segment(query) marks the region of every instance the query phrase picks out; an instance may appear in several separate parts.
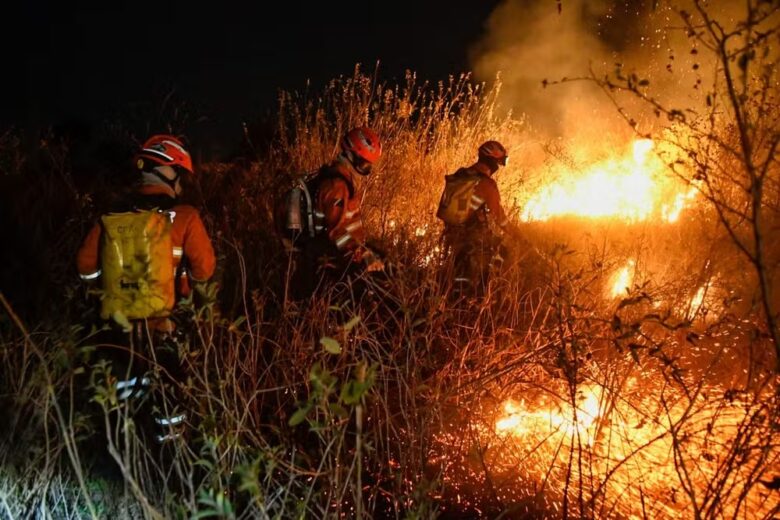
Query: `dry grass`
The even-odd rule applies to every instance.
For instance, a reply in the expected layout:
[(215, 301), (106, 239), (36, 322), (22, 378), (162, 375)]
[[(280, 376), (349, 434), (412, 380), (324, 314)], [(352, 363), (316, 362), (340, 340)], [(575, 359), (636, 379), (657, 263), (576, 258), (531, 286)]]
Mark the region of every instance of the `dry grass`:
[[(190, 441), (161, 456), (137, 435), (135, 422), (106, 387), (88, 385), (90, 372), (105, 370), (94, 348), (106, 349), (104, 333), (67, 325), (75, 314), (51, 310), (52, 317), (26, 329), (8, 301), (0, 325), (0, 398), (6, 413), (0, 445), (0, 516), (71, 518), (116, 516), (256, 518), (386, 517), (427, 518), (439, 515), (533, 517), (771, 517), (778, 512), (776, 493), (762, 486), (778, 473), (777, 398), (765, 333), (749, 304), (752, 281), (703, 208), (675, 227), (606, 224), (583, 229), (581, 222), (560, 221), (523, 227), (535, 250), (513, 247), (513, 261), (493, 279), (487, 299), (455, 302), (447, 296), (446, 261), (435, 254), (440, 228), (433, 215), (444, 175), (469, 162), (479, 141), (495, 137), (517, 151), (528, 134), (523, 124), (497, 111), (497, 86), (475, 85), (465, 76), (437, 85), (418, 85), (411, 74), (402, 85), (384, 85), (358, 71), (333, 81), (322, 92), (281, 96), (277, 141), (251, 165), (205, 164), (199, 180), (205, 215), (220, 255), (220, 300), (191, 311), (196, 324), (187, 352), (188, 380), (184, 390), (196, 430)], [(392, 278), (370, 277), (341, 282), (307, 301), (287, 306), (280, 298), (286, 264), (272, 235), (271, 204), (289, 174), (313, 169), (332, 156), (339, 134), (354, 124), (370, 124), (383, 136), (386, 152), (378, 170), (363, 187), (366, 224), (399, 269)], [(522, 419), (549, 417), (519, 436), (496, 428), (505, 400), (525, 401)], [(638, 258), (634, 282), (624, 297), (613, 299), (604, 293), (612, 272), (628, 258)], [(93, 209), (78, 192), (73, 197), (72, 247)], [(600, 387), (598, 419), (578, 424), (583, 394)], [(517, 160), (501, 179), (504, 192), (522, 193), (523, 166)], [(59, 280), (67, 289), (58, 305), (87, 313), (76, 284)], [(712, 278), (714, 296), (691, 308), (692, 290)], [(550, 432), (550, 412), (563, 417)], [(335, 339), (327, 350), (320, 338)]]

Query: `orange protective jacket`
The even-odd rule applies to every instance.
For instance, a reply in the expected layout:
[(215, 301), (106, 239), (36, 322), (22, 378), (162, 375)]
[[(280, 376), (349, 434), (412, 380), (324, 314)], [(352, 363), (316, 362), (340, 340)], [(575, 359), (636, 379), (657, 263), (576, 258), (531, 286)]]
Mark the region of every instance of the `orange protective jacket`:
[[(178, 282), (179, 293), (184, 297), (189, 293), (188, 276), (194, 281), (206, 281), (213, 275), (216, 263), (213, 247), (198, 211), (190, 205), (177, 204), (165, 209), (175, 213), (171, 229), (171, 236), (175, 266), (180, 274)], [(100, 257), (100, 242), (103, 226), (98, 222), (91, 230), (79, 248), (76, 260), (78, 272), (82, 279), (89, 280), (98, 278), (101, 272)], [(138, 195), (140, 200), (148, 199), (148, 209), (156, 206), (153, 201), (164, 200), (167, 196), (164, 187), (150, 185), (139, 188)], [(178, 269), (183, 257), (186, 258), (190, 271), (189, 276), (186, 271)]]
[(365, 247), (365, 233), (360, 212), (360, 199), (356, 196), (351, 168), (342, 162), (338, 160), (322, 168), (319, 174), (322, 178), (319, 182), (314, 204), (315, 220), (318, 224), (317, 228), (326, 233), (331, 243), (340, 251), (351, 253), (353, 262), (368, 261), (369, 252)]

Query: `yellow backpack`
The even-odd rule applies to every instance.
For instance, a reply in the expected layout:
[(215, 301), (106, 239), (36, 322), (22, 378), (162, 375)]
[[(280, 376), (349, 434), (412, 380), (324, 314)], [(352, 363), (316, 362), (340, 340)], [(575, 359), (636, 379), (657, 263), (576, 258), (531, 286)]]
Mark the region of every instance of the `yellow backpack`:
[(442, 220), (447, 224), (454, 225), (461, 225), (465, 223), (471, 215), (470, 209), (471, 203), (471, 198), (480, 179), (478, 175), (472, 175), (454, 174), (445, 176), (445, 187), (441, 197), (437, 213), (437, 217)]
[(171, 235), (171, 214), (156, 210), (144, 210), (135, 212), (107, 214), (102, 217), (103, 234), (101, 254), (103, 289), (101, 317), (106, 320), (118, 312), (130, 319), (138, 319), (167, 316), (175, 304), (173, 249)]

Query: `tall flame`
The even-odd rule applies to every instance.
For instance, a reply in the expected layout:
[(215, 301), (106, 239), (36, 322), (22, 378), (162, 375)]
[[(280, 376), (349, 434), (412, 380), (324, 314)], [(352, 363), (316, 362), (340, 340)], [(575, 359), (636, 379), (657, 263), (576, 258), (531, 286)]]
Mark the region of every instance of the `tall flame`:
[(669, 193), (671, 180), (663, 176), (664, 165), (660, 158), (649, 155), (655, 145), (651, 139), (640, 139), (633, 142), (630, 154), (596, 163), (582, 172), (564, 172), (558, 181), (543, 187), (526, 202), (520, 218), (524, 221), (545, 221), (557, 216), (575, 216), (593, 218), (611, 217), (632, 222), (645, 221), (656, 216), (666, 223), (676, 221), (687, 202), (695, 196), (695, 189), (684, 193)]

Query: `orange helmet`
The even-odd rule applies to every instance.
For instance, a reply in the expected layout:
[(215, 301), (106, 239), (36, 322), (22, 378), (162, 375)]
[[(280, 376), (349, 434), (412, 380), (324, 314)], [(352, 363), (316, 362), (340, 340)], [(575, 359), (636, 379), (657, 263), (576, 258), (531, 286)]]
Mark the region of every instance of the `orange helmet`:
[(356, 127), (349, 131), (342, 140), (341, 145), (342, 151), (347, 158), (361, 175), (367, 175), (370, 173), (372, 164), (376, 162), (381, 155), (382, 150), (380, 140), (377, 134), (368, 127)]
[(144, 143), (141, 150), (136, 156), (136, 164), (139, 170), (143, 170), (147, 161), (154, 166), (164, 165), (173, 167), (175, 169), (181, 168), (190, 173), (194, 173), (191, 157), (184, 147), (182, 142), (178, 139), (170, 135), (160, 134), (151, 137)]
[(505, 166), (508, 161), (508, 155), (506, 150), (503, 145), (496, 141), (487, 141), (481, 145), (478, 150), (478, 155), (480, 160), (487, 159), (501, 165)]

